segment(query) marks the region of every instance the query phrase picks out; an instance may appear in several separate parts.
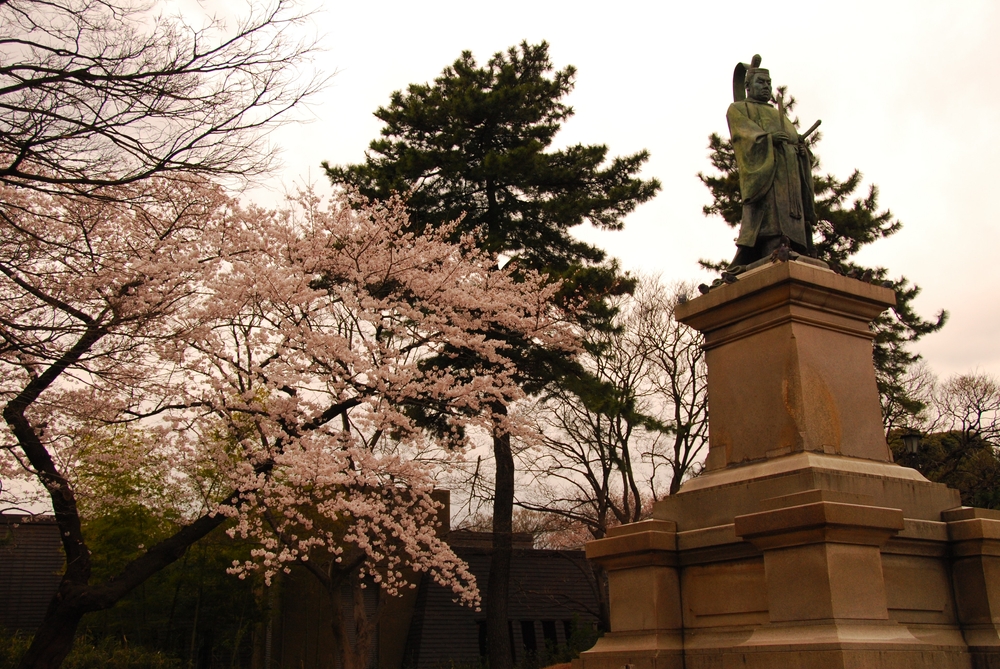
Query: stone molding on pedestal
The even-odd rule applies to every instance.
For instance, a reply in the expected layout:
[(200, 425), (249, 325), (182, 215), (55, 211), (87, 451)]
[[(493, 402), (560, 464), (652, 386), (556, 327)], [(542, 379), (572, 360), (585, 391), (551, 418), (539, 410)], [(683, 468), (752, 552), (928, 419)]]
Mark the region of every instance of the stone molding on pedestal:
[[(958, 615), (963, 627), (965, 638), (972, 651), (979, 654), (988, 653), (1000, 653), (1000, 511), (963, 507), (942, 513), (943, 520), (947, 520), (952, 559), (952, 571)], [(994, 666), (1000, 666), (1000, 661), (994, 660)]]
[(612, 630), (578, 660), (583, 669), (698, 669), (794, 667), (868, 667), (973, 669), (1000, 668), (1000, 513), (960, 507), (959, 493), (892, 462), (883, 431), (872, 359), (870, 321), (895, 302), (892, 291), (806, 264), (791, 262), (762, 266), (676, 309), (678, 319), (704, 332), (708, 366), (710, 446), (706, 471), (654, 506), (654, 519), (617, 528), (587, 546), (587, 554), (608, 572)]
[(874, 368), (871, 361), (871, 320), (896, 302), (893, 290), (840, 276), (829, 270), (793, 261), (760, 267), (741, 276), (738, 281), (675, 308), (676, 319), (704, 333), (708, 371), (710, 441), (706, 467), (709, 471), (802, 451), (811, 451), (889, 462), (891, 458), (883, 435)]

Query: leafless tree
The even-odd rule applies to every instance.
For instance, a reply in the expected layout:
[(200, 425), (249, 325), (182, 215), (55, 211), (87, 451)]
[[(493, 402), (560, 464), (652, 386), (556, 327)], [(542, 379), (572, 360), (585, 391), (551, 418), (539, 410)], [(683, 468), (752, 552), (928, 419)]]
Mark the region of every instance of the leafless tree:
[(924, 360), (918, 360), (907, 368), (899, 381), (902, 392), (894, 393), (880, 394), (884, 424), (887, 436), (901, 429), (924, 429), (933, 418), (933, 396), (937, 382), (936, 377)]
[(946, 431), (960, 436), (962, 444), (972, 444), (978, 441), (992, 444), (995, 449), (1000, 449), (1000, 382), (990, 375), (979, 373), (952, 376), (935, 390), (933, 400), (935, 418), (932, 428), (936, 431)]
[[(674, 320), (674, 309), (680, 300), (689, 298), (694, 293), (692, 286), (678, 285), (668, 292), (652, 282), (642, 287), (639, 324), (641, 338), (650, 361), (651, 372), (648, 379), (655, 390), (656, 403), (666, 411), (666, 423), (670, 430), (666, 453), (651, 451), (648, 456), (653, 463), (652, 477), (656, 477), (656, 464), (661, 461), (669, 467), (671, 473), (669, 494), (677, 493), (685, 477), (694, 471), (708, 441), (707, 369), (701, 334)], [(655, 490), (654, 479), (650, 478), (649, 484), (650, 490)]]
[(594, 537), (603, 537), (608, 527), (639, 520), (655, 500), (676, 491), (701, 454), (707, 441), (706, 371), (700, 335), (672, 318), (676, 302), (691, 291), (684, 284), (668, 290), (653, 278), (643, 278), (634, 294), (622, 302), (616, 331), (589, 333), (587, 368), (603, 384), (597, 392), (581, 395), (559, 390), (537, 404), (538, 427), (544, 435), (544, 448), (525, 452), (525, 469), (534, 477), (529, 498), (521, 501), (521, 506), (563, 515), (585, 524)]
[[(602, 384), (596, 391), (577, 394), (560, 389), (536, 403), (534, 410), (543, 445), (522, 452), (522, 468), (529, 480), (518, 502), (522, 508), (554, 514), (583, 527), (592, 538), (602, 538), (610, 527), (637, 521), (649, 515), (653, 502), (677, 491), (684, 478), (695, 468), (708, 440), (706, 370), (701, 335), (677, 322), (673, 316), (674, 306), (693, 291), (688, 285), (665, 287), (656, 279), (647, 277), (640, 280), (635, 294), (621, 302), (616, 331), (588, 333), (586, 367)], [(595, 577), (600, 584), (604, 575), (596, 568)]]
[(934, 386), (925, 420), (918, 425), (908, 424), (908, 428), (918, 427), (925, 435), (917, 450), (904, 449), (901, 437), (904, 430), (896, 430), (889, 438), (897, 462), (917, 469), (929, 479), (959, 490), (965, 505), (1000, 509), (1000, 384), (995, 377), (978, 372), (953, 376)]
[(126, 0), (0, 0), (0, 183), (52, 192), (93, 194), (103, 187), (137, 182), (154, 175), (173, 173), (222, 175), (247, 179), (271, 168), (273, 155), (265, 135), (289, 110), (324, 85), (325, 77), (303, 71), (316, 44), (300, 37), (303, 15), (296, 12), (291, 0), (274, 0), (263, 5), (251, 0), (247, 16), (230, 28), (217, 18), (198, 28), (179, 18), (154, 13), (158, 6)]

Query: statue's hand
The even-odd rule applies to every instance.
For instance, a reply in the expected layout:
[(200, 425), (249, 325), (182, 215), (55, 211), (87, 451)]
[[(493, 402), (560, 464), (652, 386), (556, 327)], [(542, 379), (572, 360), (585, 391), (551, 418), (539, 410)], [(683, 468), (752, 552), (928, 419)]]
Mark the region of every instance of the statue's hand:
[(772, 140), (774, 144), (791, 143), (792, 141), (791, 137), (786, 133), (782, 131), (772, 133)]

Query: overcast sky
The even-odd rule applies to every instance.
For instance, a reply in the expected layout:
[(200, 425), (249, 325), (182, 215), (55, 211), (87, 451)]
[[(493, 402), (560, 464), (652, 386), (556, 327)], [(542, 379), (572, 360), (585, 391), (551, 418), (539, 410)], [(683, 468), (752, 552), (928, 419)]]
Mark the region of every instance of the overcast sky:
[(518, 42), (548, 40), (555, 67), (577, 66), (577, 85), (568, 100), (576, 112), (557, 137), (557, 144), (604, 143), (612, 156), (648, 149), (652, 155), (642, 175), (662, 181), (662, 193), (627, 218), (624, 232), (579, 232), (621, 260), (626, 269), (661, 274), (666, 280), (706, 280), (696, 260), (731, 256), (735, 233), (721, 221), (701, 214), (709, 195), (695, 175), (708, 168), (706, 143), (710, 132), (727, 133), (725, 113), (730, 100), (733, 65), (760, 52), (776, 86), (786, 84), (799, 101), (797, 113), (805, 127), (822, 118), (823, 139), (818, 148), (823, 170), (844, 178), (856, 167), (881, 190), (880, 203), (903, 222), (903, 231), (864, 250), (858, 261), (888, 267), (893, 276), (904, 275), (924, 288), (916, 306), (928, 318), (944, 307), (952, 314), (944, 331), (927, 337), (918, 347), (939, 377), (977, 369), (1000, 376), (1000, 217), (996, 190), (1000, 183), (999, 2), (838, 2), (834, 3), (590, 2), (509, 1), (504, 2), (384, 1), (326, 3), (312, 22), (325, 47), (316, 64), (337, 76), (311, 107), (312, 123), (280, 129), (272, 139), (283, 150), (282, 184), (322, 181), (321, 160), (341, 164), (359, 162), (381, 126), (371, 113), (409, 83), (431, 81), (464, 50), (471, 50), (479, 62)]

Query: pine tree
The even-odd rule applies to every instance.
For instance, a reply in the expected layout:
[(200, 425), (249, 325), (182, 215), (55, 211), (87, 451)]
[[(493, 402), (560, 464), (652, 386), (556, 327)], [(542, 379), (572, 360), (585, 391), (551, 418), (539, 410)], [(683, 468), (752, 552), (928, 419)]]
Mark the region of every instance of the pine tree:
[(459, 233), (473, 231), (481, 235), (481, 247), (495, 253), (514, 254), (533, 268), (560, 271), (580, 262), (597, 263), (605, 259), (604, 251), (569, 236), (568, 229), (588, 221), (604, 229), (621, 230), (624, 216), (657, 193), (659, 182), (634, 177), (648, 157), (647, 151), (613, 159), (606, 167), (607, 147), (602, 145), (575, 145), (562, 150), (548, 151), (556, 133), (574, 111), (562, 101), (574, 86), (575, 70), (571, 65), (554, 73), (545, 42), (534, 46), (525, 43), (493, 56), (485, 67), (479, 67), (468, 50), (432, 84), (415, 84), (392, 94), (390, 104), (374, 113), (385, 125), (381, 138), (372, 142), (365, 163), (340, 167), (323, 164), (332, 182), (351, 185), (370, 198), (383, 198), (395, 192), (409, 193), (409, 210), (416, 226), (438, 226), (464, 215)]
[[(374, 112), (385, 124), (380, 138), (371, 142), (365, 163), (345, 166), (323, 165), (332, 183), (350, 186), (369, 198), (383, 198), (393, 193), (405, 193), (414, 229), (434, 228), (463, 217), (454, 234), (477, 234), (480, 246), (497, 257), (508, 256), (524, 267), (563, 281), (562, 297), (565, 304), (585, 304), (578, 312), (582, 326), (606, 327), (613, 313), (605, 298), (630, 290), (632, 281), (620, 274), (601, 249), (571, 237), (569, 229), (587, 222), (603, 229), (622, 229), (624, 216), (656, 194), (660, 183), (635, 177), (649, 154), (645, 151), (608, 160), (605, 145), (575, 145), (557, 151), (550, 148), (558, 129), (574, 112), (564, 101), (574, 86), (575, 70), (571, 65), (555, 72), (545, 41), (534, 46), (525, 42), (495, 55), (481, 68), (467, 50), (431, 84), (414, 84), (392, 94), (389, 105)], [(506, 607), (511, 544), (514, 467), (509, 435), (497, 431), (493, 443), (497, 469), (493, 514), (494, 546), (486, 602), (490, 667), (497, 669), (511, 667)], [(511, 340), (520, 355), (520, 383), (529, 392), (537, 392), (551, 382), (581, 383), (581, 369), (527, 341)]]
[[(871, 184), (866, 195), (857, 194), (862, 182), (862, 173), (856, 169), (844, 180), (822, 173), (818, 157), (813, 166), (817, 221), (814, 227), (814, 244), (817, 257), (839, 272), (852, 276), (865, 276), (869, 270), (872, 281), (884, 282), (896, 290), (897, 306), (878, 317), (873, 324), (875, 334), (873, 355), (884, 421), (888, 429), (905, 423), (925, 408), (925, 402), (909, 393), (904, 382), (907, 371), (921, 358), (908, 347), (924, 336), (942, 329), (947, 319), (947, 312), (942, 310), (932, 319), (926, 320), (916, 313), (912, 303), (921, 290), (902, 276), (891, 279), (889, 269), (882, 267), (866, 268), (854, 262), (853, 257), (864, 246), (897, 233), (903, 225), (889, 210), (879, 210), (877, 185)], [(702, 209), (706, 216), (720, 216), (731, 227), (739, 227), (742, 209), (737, 168), (731, 142), (714, 133), (709, 138), (709, 158), (716, 174), (699, 173), (698, 177), (711, 192), (713, 202)], [(783, 96), (784, 109), (793, 111), (796, 102), (783, 87), (778, 87), (776, 95)], [(722, 269), (728, 262), (700, 261), (705, 268)], [(821, 133), (815, 133), (807, 141), (816, 156), (815, 146), (821, 138)], [(792, 122), (798, 128), (798, 118)]]

